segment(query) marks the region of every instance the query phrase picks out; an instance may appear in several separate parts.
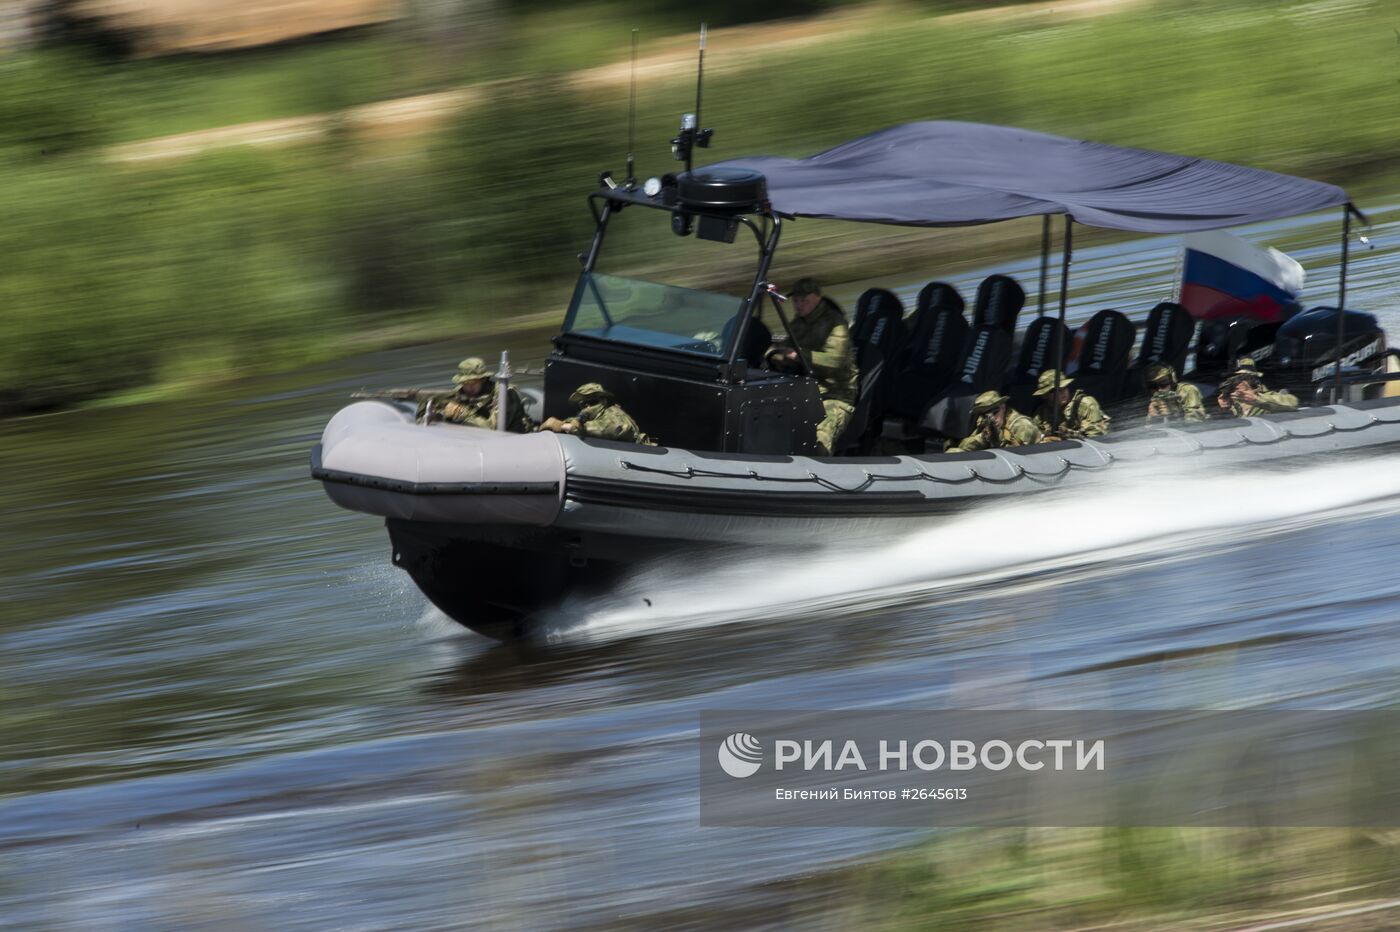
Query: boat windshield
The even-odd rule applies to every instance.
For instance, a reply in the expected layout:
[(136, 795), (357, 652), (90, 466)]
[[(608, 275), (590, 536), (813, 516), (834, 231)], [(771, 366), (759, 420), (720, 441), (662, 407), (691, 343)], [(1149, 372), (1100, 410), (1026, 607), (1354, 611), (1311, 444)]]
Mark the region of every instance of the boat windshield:
[(744, 299), (736, 296), (597, 272), (582, 274), (573, 295), (563, 331), (632, 344), (683, 351), (718, 358), (727, 356)]

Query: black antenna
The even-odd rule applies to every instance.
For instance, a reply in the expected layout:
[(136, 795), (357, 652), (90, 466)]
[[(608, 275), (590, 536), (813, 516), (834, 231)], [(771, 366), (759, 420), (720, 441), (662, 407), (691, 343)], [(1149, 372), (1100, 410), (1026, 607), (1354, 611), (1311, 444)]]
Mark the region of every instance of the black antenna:
[(634, 27), (631, 31), (631, 67), (629, 101), (628, 134), (628, 145), (626, 186), (629, 190), (635, 187), (634, 157), (635, 143), (636, 82), (636, 70), (638, 35), (638, 29)]
[[(703, 66), (705, 51), (707, 24), (702, 23), (700, 31), (697, 76), (695, 120), (695, 129), (697, 136), (696, 143), (702, 147), (707, 146), (708, 141), (705, 137), (701, 121), (701, 111), (703, 84)], [(691, 158), (691, 150), (687, 149), (686, 169), (688, 173), (692, 170)]]
[(695, 112), (683, 114), (679, 134), (671, 141), (673, 155), (676, 160), (685, 162), (687, 174), (692, 170), (692, 151), (695, 146), (709, 148), (713, 130), (701, 128), (699, 120), (703, 93), (703, 65), (706, 37), (706, 25), (702, 23), (699, 46), (699, 63), (697, 73), (696, 104)]

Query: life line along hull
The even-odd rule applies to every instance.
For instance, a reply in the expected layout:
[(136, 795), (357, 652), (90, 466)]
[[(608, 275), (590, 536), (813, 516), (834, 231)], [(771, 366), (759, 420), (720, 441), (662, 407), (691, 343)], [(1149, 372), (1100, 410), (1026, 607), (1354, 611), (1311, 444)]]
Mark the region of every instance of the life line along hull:
[(1247, 419), (1210, 421), (1180, 429), (1152, 428), (1091, 440), (964, 454), (821, 459), (797, 456), (747, 456), (636, 446), (547, 433), (515, 435), (447, 424), (417, 425), (408, 409), (376, 401), (355, 403), (334, 415), (313, 455), (312, 472), (338, 506), (387, 518), (395, 563), (409, 572), (428, 597), (457, 621), (496, 638), (518, 634), (521, 622), (569, 592), (611, 584), (618, 574), (641, 562), (707, 547), (765, 547), (823, 539), (852, 540), (900, 533), (979, 502), (1101, 481), (1106, 473), (1175, 462), (1195, 468), (1240, 467), (1295, 458), (1382, 451), (1400, 443), (1400, 397)]
[(1277, 459), (1328, 454), (1400, 444), (1400, 397), (1253, 418), (1210, 421), (1182, 429), (1154, 428), (1090, 440), (966, 454), (830, 458), (721, 454), (614, 443), (548, 433), (513, 435), (448, 424), (417, 425), (408, 411), (382, 402), (357, 402), (332, 418), (313, 457), (313, 474), (341, 507), (407, 522), (458, 525), (541, 527), (669, 540), (754, 545), (831, 526), (857, 533), (867, 525), (883, 535), (893, 526), (966, 507), (970, 502), (1092, 481), (1106, 469), (1181, 458), (1207, 465), (1243, 465)]

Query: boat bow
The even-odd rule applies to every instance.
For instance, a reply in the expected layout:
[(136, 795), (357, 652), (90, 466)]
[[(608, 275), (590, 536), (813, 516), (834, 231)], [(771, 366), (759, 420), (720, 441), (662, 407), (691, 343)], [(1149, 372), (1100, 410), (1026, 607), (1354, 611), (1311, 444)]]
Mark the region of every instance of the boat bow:
[(374, 400), (346, 406), (330, 420), (312, 454), (312, 473), (336, 504), (351, 510), (412, 521), (546, 526), (553, 522), (561, 505), (565, 466), (558, 436), (548, 433), (520, 435), (444, 423), (418, 424), (408, 410)]

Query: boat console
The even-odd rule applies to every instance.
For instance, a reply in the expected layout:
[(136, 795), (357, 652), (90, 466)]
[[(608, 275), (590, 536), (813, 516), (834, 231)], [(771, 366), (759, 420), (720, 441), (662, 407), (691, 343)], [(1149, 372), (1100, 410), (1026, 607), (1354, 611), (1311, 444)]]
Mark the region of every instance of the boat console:
[[(597, 225), (561, 329), (545, 367), (545, 416), (570, 417), (567, 398), (580, 383), (597, 382), (606, 387), (645, 431), (664, 445), (729, 453), (766, 454), (810, 453), (816, 450), (815, 428), (824, 415), (814, 379), (769, 371), (762, 366), (772, 335), (757, 314), (768, 288), (766, 276), (782, 223), (768, 208), (764, 175), (750, 169), (695, 170), (652, 180), (643, 187), (613, 184), (605, 175), (602, 188), (589, 197)], [(755, 272), (743, 289), (712, 290), (661, 283), (610, 271), (605, 242), (611, 228), (620, 222), (649, 223), (655, 237), (670, 233), (739, 249), (747, 242), (757, 243)]]

